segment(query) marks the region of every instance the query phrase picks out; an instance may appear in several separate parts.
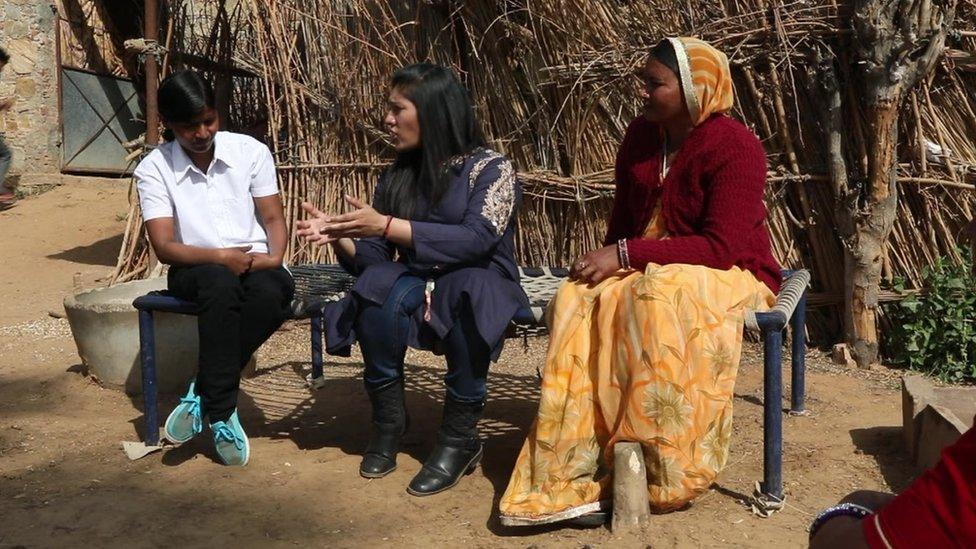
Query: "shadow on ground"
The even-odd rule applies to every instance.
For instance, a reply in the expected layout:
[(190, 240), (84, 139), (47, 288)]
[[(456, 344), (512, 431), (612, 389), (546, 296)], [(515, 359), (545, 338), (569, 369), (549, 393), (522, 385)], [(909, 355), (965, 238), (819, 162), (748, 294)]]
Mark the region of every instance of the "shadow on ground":
[[(292, 441), (298, 449), (311, 451), (334, 447), (347, 455), (360, 456), (369, 437), (370, 406), (361, 381), (362, 363), (326, 362), (325, 367), (327, 382), (323, 388), (312, 392), (305, 383), (311, 365), (304, 361), (289, 361), (259, 370), (256, 376), (242, 381), (239, 411), (250, 437)], [(485, 454), (481, 466), (484, 477), (490, 481), (493, 489), (491, 512), (485, 519), (485, 527), (495, 535), (509, 537), (533, 536), (567, 528), (565, 524), (530, 527), (505, 527), (498, 520), (498, 503), (507, 486), (513, 465), (537, 410), (540, 383), (536, 376), (492, 373), (489, 380), (489, 401), (480, 425), (481, 435), (485, 442)], [(432, 448), (441, 419), (444, 390), (442, 368), (408, 364), (406, 368), (406, 397), (412, 423), (401, 448), (401, 453), (423, 463)], [(875, 433), (854, 431), (851, 436), (863, 451), (876, 457), (884, 470), (905, 479), (897, 455), (900, 446), (884, 431)], [(200, 437), (189, 443), (163, 452), (162, 463), (168, 466), (179, 466), (199, 455), (214, 460), (213, 446), (208, 437)], [(178, 400), (176, 395), (162, 396), (160, 410), (161, 422)], [(716, 492), (739, 503), (748, 497), (725, 486), (716, 486)], [(749, 394), (739, 394), (736, 398), (751, 406), (761, 407), (761, 400)], [(142, 416), (133, 419), (134, 428), (142, 434)], [(132, 404), (141, 410), (141, 402), (137, 397)]]
[(905, 448), (901, 427), (886, 426), (861, 429), (854, 429), (850, 431), (851, 438), (856, 447), (865, 454), (873, 457), (877, 462), (885, 482), (896, 492), (900, 492), (910, 484), (915, 475), (913, 466)]
[(54, 254), (48, 255), (48, 259), (58, 259), (75, 263), (104, 266), (115, 266), (117, 261), (120, 247), (124, 236), (120, 234), (110, 237), (88, 245), (79, 246)]
[[(305, 378), (310, 369), (309, 363), (293, 361), (260, 370), (255, 377), (243, 380), (238, 408), (241, 419), (247, 426), (248, 436), (290, 440), (301, 450), (314, 450), (331, 447), (350, 455), (361, 455), (367, 443), (370, 426), (370, 406), (359, 375), (349, 375), (349, 364), (325, 364), (327, 384), (313, 393), (306, 385)], [(492, 373), (489, 382), (489, 400), (479, 427), (485, 443), (485, 453), (482, 463), (483, 474), (493, 483), (496, 504), (507, 485), (511, 469), (529, 426), (537, 411), (539, 384), (537, 377)], [(432, 447), (441, 420), (444, 390), (442, 369), (407, 364), (406, 399), (412, 425), (404, 438), (401, 452), (423, 463)], [(162, 459), (164, 464), (176, 466), (200, 454), (214, 459), (212, 445), (206, 437), (199, 437), (188, 443), (166, 451)], [(160, 423), (177, 403), (178, 395), (160, 395)], [(144, 418), (140, 415), (130, 420), (140, 439), (144, 435)], [(143, 410), (141, 396), (132, 399), (134, 408)], [(330, 375), (330, 367), (342, 366), (342, 375)]]

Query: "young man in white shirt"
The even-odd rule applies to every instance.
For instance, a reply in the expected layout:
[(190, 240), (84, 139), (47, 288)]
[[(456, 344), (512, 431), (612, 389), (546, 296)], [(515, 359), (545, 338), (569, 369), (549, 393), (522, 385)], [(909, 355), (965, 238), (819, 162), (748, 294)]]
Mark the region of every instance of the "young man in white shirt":
[(199, 304), (199, 371), (195, 381), (165, 423), (166, 438), (181, 444), (202, 432), (204, 416), (209, 420), (218, 456), (226, 465), (245, 465), (249, 457), (249, 443), (236, 412), (240, 373), (258, 347), (269, 338), (287, 317), (295, 283), (282, 263), (288, 238), (272, 155), (265, 145), (246, 135), (218, 131), (219, 124), (212, 87), (197, 72), (181, 71), (165, 79), (158, 91), (160, 119), (174, 137), (147, 155), (134, 172), (149, 238), (159, 260), (169, 265), (168, 288), (175, 295)]

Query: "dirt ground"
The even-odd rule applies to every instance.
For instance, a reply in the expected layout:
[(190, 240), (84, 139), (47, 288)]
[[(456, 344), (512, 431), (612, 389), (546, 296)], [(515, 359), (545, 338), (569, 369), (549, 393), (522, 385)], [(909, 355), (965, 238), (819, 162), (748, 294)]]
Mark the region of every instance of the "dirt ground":
[[(805, 546), (808, 524), (813, 515), (855, 488), (900, 490), (911, 480), (912, 470), (901, 448), (898, 372), (852, 372), (829, 364), (817, 350), (808, 357), (808, 417), (784, 417), (787, 508), (767, 520), (753, 516), (742, 502), (762, 473), (761, 349), (750, 344), (744, 352), (737, 389), (732, 457), (714, 489), (685, 511), (654, 517), (643, 535), (614, 536), (607, 528), (504, 528), (496, 521), (497, 504), (536, 406), (538, 384), (534, 371), (545, 350), (546, 340), (512, 341), (491, 373), (489, 402), (482, 426), (487, 443), (484, 464), (452, 491), (428, 498), (410, 497), (404, 489), (431, 447), (440, 412), (442, 363), (430, 355), (412, 352), (408, 358), (408, 402), (414, 422), (395, 474), (370, 482), (357, 476), (359, 454), (366, 443), (369, 409), (359, 378), (360, 358), (327, 362), (328, 387), (312, 395), (302, 381), (309, 369), (308, 324), (288, 324), (260, 351), (257, 376), (245, 381), (240, 409), (252, 443), (251, 463), (243, 469), (218, 466), (206, 438), (132, 462), (120, 451), (121, 440), (137, 440), (141, 426), (141, 403), (86, 377), (65, 320), (49, 316), (70, 291), (102, 284), (115, 262), (127, 208), (127, 182), (69, 178), (65, 184), (0, 214), (3, 257), (0, 268), (0, 472), (0, 547), (306, 546), (361, 547), (389, 543), (403, 546), (626, 547)], [(168, 397), (162, 411), (167, 414), (174, 401)]]

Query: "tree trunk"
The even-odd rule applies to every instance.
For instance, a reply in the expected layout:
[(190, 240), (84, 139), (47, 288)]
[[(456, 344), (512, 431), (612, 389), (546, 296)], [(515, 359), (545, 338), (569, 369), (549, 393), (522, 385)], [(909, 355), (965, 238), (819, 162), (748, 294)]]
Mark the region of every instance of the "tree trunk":
[(878, 333), (877, 329), (878, 295), (882, 274), (884, 250), (893, 227), (897, 205), (897, 191), (895, 184), (898, 108), (894, 102), (887, 102), (867, 108), (869, 152), (867, 184), (863, 191), (864, 205), (858, 212), (852, 212), (855, 223), (854, 245), (848, 256), (847, 268), (848, 290), (846, 303), (851, 313), (851, 324), (848, 336), (852, 354), (859, 367), (867, 367), (878, 360)]
[(853, 233), (847, 243), (845, 307), (849, 313), (846, 338), (858, 367), (867, 367), (878, 360), (878, 333), (877, 329), (878, 293), (882, 275), (884, 251), (893, 225), (897, 204), (896, 172), (898, 111), (903, 99), (920, 80), (929, 74), (942, 52), (946, 35), (953, 21), (957, 0), (909, 0), (898, 2), (887, 0), (856, 0), (854, 14), (854, 43), (856, 55), (856, 79), (868, 127), (868, 172), (862, 186), (845, 190), (856, 195), (857, 200), (846, 200), (845, 216), (854, 221)]

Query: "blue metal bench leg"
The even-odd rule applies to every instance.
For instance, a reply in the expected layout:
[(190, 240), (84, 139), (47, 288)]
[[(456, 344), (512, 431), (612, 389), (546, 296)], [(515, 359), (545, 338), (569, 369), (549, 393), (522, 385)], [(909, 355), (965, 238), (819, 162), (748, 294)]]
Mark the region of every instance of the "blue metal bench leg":
[(764, 437), (763, 446), (764, 468), (762, 492), (778, 499), (783, 497), (782, 478), (782, 376), (781, 370), (782, 360), (782, 331), (774, 330), (765, 330), (763, 337), (764, 343), (764, 424), (763, 431)]
[(140, 351), (142, 384), (144, 403), (145, 429), (146, 429), (145, 440), (147, 445), (154, 446), (159, 444), (159, 429), (157, 383), (155, 356), (154, 316), (152, 311), (139, 310)]
[(323, 376), (323, 344), (324, 318), (321, 311), (311, 317), (311, 337), (312, 379), (314, 380)]
[(791, 363), (791, 413), (799, 413), (805, 412), (805, 333), (806, 291), (797, 303), (791, 320), (792, 350)]

